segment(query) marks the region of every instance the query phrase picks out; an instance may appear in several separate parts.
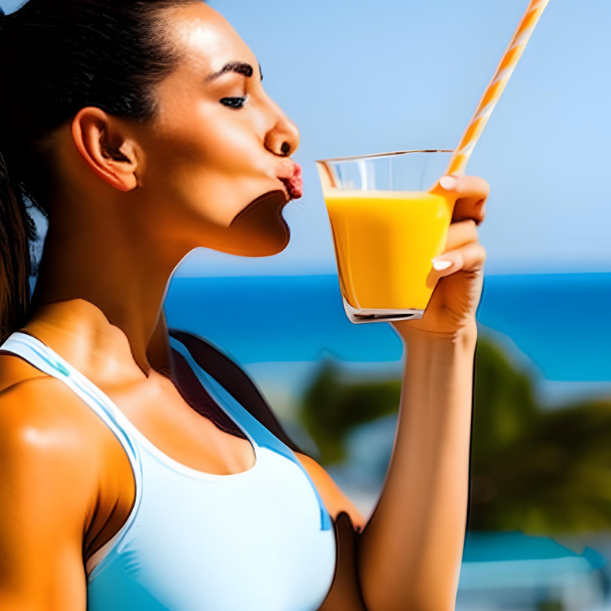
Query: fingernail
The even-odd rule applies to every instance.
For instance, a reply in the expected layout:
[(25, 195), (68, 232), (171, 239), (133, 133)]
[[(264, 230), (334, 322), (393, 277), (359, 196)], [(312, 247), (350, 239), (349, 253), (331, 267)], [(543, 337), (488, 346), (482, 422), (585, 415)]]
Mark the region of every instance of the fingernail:
[(434, 260), (432, 261), (433, 267), (434, 269), (440, 271), (448, 268), (452, 265), (452, 261), (442, 260)]
[(447, 190), (453, 190), (456, 186), (458, 182), (458, 181), (455, 177), (448, 175), (446, 175), (441, 178), (439, 182), (442, 187)]

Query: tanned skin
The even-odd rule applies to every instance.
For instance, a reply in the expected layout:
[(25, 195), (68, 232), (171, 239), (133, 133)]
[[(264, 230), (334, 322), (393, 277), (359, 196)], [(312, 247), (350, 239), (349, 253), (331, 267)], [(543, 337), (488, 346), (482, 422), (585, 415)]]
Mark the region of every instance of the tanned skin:
[[(157, 448), (188, 467), (213, 474), (233, 474), (252, 468), (255, 457), (250, 441), (224, 433), (186, 404), (169, 377), (169, 341), (162, 306), (170, 277), (181, 260), (197, 246), (244, 256), (272, 256), (288, 245), (289, 229), (280, 211), (300, 190), (290, 183), (298, 173), (290, 157), (300, 142), (297, 128), (265, 93), (256, 57), (223, 17), (205, 3), (168, 10), (166, 22), (183, 54), (177, 69), (156, 87), (160, 111), (152, 121), (141, 124), (112, 116), (95, 107), (84, 107), (53, 134), (55, 186), (50, 207), (50, 222), (30, 316), (21, 330), (41, 340), (99, 387)], [(408, 351), (395, 447), (379, 504), (367, 521), (316, 461), (297, 452), (334, 519), (343, 511), (363, 530), (352, 560), (338, 551), (352, 574), (332, 591), (323, 608), (351, 609), (359, 587), (369, 611), (453, 608), (466, 519), (473, 359), (476, 339), (475, 312), (480, 297), (485, 252), (478, 240), (476, 225), (483, 220), (488, 187), (482, 179), (458, 176), (447, 192), (457, 200), (444, 257), (455, 263), (437, 274), (441, 277), (423, 319), (393, 323)], [(86, 607), (86, 559), (116, 533), (128, 517), (135, 495), (134, 479), (126, 453), (112, 433), (73, 391), (16, 356), (0, 354), (0, 608), (7, 611), (84, 611)], [(220, 100), (244, 97), (246, 102), (233, 108)]]

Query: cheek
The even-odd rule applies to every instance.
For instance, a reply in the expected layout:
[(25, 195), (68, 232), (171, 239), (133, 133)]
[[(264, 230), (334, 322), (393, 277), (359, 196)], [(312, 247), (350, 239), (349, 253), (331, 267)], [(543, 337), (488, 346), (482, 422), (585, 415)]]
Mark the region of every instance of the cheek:
[(179, 161), (183, 161), (191, 166), (194, 171), (206, 169), (229, 175), (256, 174), (264, 171), (269, 154), (264, 145), (264, 130), (260, 129), (257, 123), (257, 114), (243, 110), (231, 110), (217, 103), (205, 101), (192, 106), (192, 112), (182, 113), (174, 123), (172, 135), (172, 146), (180, 157)]
[(268, 154), (264, 146), (263, 140), (246, 120), (236, 115), (241, 111), (232, 111), (236, 116), (235, 118), (222, 115), (215, 120), (204, 122), (197, 131), (197, 141), (195, 148), (198, 156), (203, 166), (231, 175), (252, 174), (258, 174), (264, 171), (264, 161)]
[(154, 177), (155, 194), (172, 200), (174, 210), (181, 208), (191, 216), (195, 215), (220, 226), (228, 227), (238, 213), (259, 196), (268, 191), (280, 188), (279, 184), (267, 167), (269, 154), (257, 134), (239, 117), (231, 117), (224, 113), (215, 113), (207, 118), (173, 126), (172, 133), (155, 147), (155, 156), (147, 173)]
[(261, 176), (228, 175), (222, 172), (209, 171), (204, 174), (193, 175), (177, 184), (175, 190), (182, 204), (191, 214), (223, 227), (229, 227), (238, 214), (252, 202), (263, 194), (272, 190), (278, 189), (277, 184), (269, 179)]

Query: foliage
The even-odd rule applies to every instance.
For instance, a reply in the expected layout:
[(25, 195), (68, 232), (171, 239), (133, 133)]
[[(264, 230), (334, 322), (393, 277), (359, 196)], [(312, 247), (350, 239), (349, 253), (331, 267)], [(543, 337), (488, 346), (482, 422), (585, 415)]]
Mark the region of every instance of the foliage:
[(381, 381), (352, 381), (343, 379), (340, 368), (332, 359), (325, 359), (318, 374), (304, 394), (299, 414), (301, 423), (315, 442), (320, 452), (319, 461), (325, 466), (346, 461), (346, 441), (349, 434), (359, 426), (397, 412), (401, 393), (401, 380), (394, 379)]
[[(475, 362), (473, 430), (471, 453), (471, 486), (469, 520), (469, 530), (516, 530), (535, 535), (554, 535), (611, 528), (611, 399), (584, 401), (556, 409), (544, 408), (538, 404), (530, 372), (517, 370), (498, 344), (479, 335)], [(320, 449), (320, 461), (324, 466), (347, 461), (346, 442), (352, 430), (388, 415), (397, 413), (401, 394), (401, 380), (348, 380), (336, 363), (326, 360), (304, 395), (300, 410), (301, 422)]]

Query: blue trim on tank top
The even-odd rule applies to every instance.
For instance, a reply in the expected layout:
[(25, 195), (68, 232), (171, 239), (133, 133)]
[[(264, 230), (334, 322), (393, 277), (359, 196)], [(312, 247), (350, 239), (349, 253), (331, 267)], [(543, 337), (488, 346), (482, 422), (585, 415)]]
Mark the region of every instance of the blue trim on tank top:
[[(229, 410), (235, 419), (253, 440), (257, 444), (281, 455), (295, 463), (308, 479), (319, 504), (321, 531), (331, 530), (331, 520), (330, 515), (324, 504), (319, 492), (306, 469), (297, 458), (292, 450), (272, 433), (262, 424), (244, 407), (213, 377), (200, 366), (193, 358), (187, 347), (175, 338), (170, 337), (170, 345), (178, 351), (187, 361), (200, 382), (223, 409)], [(244, 426), (244, 419), (248, 422), (249, 426)], [(252, 434), (254, 429), (257, 434)]]
[[(126, 420), (110, 399), (95, 385), (79, 371), (39, 339), (26, 333), (15, 331), (1, 344), (0, 348), (22, 357), (33, 366), (51, 376), (68, 380), (67, 386), (78, 395), (77, 389), (86, 396), (84, 400), (94, 412), (115, 436), (125, 451), (134, 477), (135, 493), (134, 501), (126, 520), (121, 527), (103, 546), (110, 549), (86, 577), (88, 586), (110, 561), (123, 541), (135, 520), (139, 511), (142, 498), (143, 482), (142, 464), (137, 443), (125, 429), (123, 423), (118, 421), (114, 409)], [(60, 374), (56, 377), (52, 372)]]

